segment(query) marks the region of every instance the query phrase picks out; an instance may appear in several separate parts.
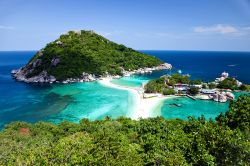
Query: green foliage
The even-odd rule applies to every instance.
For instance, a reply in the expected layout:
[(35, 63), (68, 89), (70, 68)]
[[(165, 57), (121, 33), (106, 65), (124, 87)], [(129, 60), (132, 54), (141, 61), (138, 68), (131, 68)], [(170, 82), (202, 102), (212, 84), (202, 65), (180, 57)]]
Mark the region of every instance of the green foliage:
[(195, 87), (190, 87), (190, 90), (189, 88), (188, 93), (192, 94), (190, 95), (195, 95), (199, 93), (199, 88)]
[(165, 95), (171, 95), (175, 94), (175, 91), (173, 89), (169, 87), (166, 81), (169, 78), (167, 77), (163, 77), (153, 80), (149, 81), (144, 87), (145, 92), (148, 93), (161, 93)]
[[(129, 70), (134, 70), (139, 68), (156, 66), (163, 63), (162, 61), (155, 57), (147, 55), (126, 47), (124, 45), (120, 45), (110, 41), (103, 37), (91, 31), (83, 31), (82, 29), (81, 34), (76, 33), (72, 31), (65, 35), (61, 35), (60, 38), (50, 43), (42, 50), (42, 56), (40, 52), (39, 52), (31, 59), (29, 63), (26, 67), (28, 69), (32, 69), (32, 62), (38, 59), (42, 59), (42, 64), (34, 69), (28, 76), (29, 77), (40, 74), (44, 69), (51, 75), (55, 76), (59, 80), (64, 80), (67, 78), (77, 78), (84, 72), (97, 75), (103, 75), (107, 72), (110, 74), (121, 74), (121, 67), (128, 71)], [(51, 65), (51, 61), (55, 58), (61, 59), (57, 66)], [(57, 44), (60, 40), (61, 44)]]
[(219, 83), (217, 86), (218, 88), (225, 89), (237, 90), (238, 89), (237, 82), (234, 78), (231, 78), (229, 77), (220, 82)]
[(241, 130), (249, 130), (250, 124), (250, 97), (245, 95), (244, 96), (240, 96), (237, 101), (232, 101), (230, 104), (230, 109), (224, 114), (220, 114), (217, 118), (216, 120), (220, 123), (228, 126), (233, 129), (239, 128)]
[(162, 95), (174, 95), (176, 93), (174, 89), (170, 88), (166, 89), (164, 89), (162, 93), (164, 94)]
[(169, 85), (165, 84), (165, 77), (163, 77), (153, 80), (149, 81), (144, 87), (146, 93), (162, 93), (164, 89), (168, 88), (168, 86)]
[(217, 88), (226, 89), (237, 90), (246, 91), (250, 91), (250, 85), (243, 84), (239, 86), (237, 84), (237, 80), (233, 78), (229, 77), (230, 78), (227, 78), (224, 80), (220, 82), (219, 83), (217, 86)]
[(214, 89), (218, 86), (214, 83), (209, 83), (208, 85), (209, 89)]
[[(7, 125), (5, 129), (0, 132), (0, 165), (129, 165), (213, 165), (248, 165), (250, 152), (249, 135), (249, 125), (250, 97), (246, 96), (241, 96), (238, 100), (231, 103), (229, 111), (223, 116), (218, 116), (217, 121), (207, 120), (203, 117), (196, 119), (190, 116), (188, 121), (178, 120), (179, 119), (167, 120), (160, 117), (156, 118), (142, 119), (137, 121), (122, 117), (116, 120), (107, 119), (100, 121), (91, 121), (84, 119), (78, 124), (67, 122), (63, 122), (59, 125), (43, 122), (32, 124), (21, 122), (17, 122)], [(29, 132), (22, 133), (22, 128)]]
[(202, 81), (200, 80), (190, 80), (189, 84), (193, 85), (197, 85), (202, 84)]
[(242, 84), (239, 88), (239, 90), (244, 91), (250, 91), (250, 85)]
[(169, 77), (169, 83), (167, 84), (172, 85), (174, 85), (178, 83), (187, 84), (191, 83), (190, 82), (189, 76), (185, 75), (177, 74), (177, 73), (170, 76), (172, 77)]
[[(164, 76), (160, 78), (153, 80), (149, 81), (144, 87), (146, 93), (161, 93), (165, 95), (172, 95), (176, 93), (170, 86), (172, 86), (172, 88), (175, 84), (180, 83), (185, 84), (189, 84), (190, 82), (189, 77), (185, 75), (175, 74), (174, 74), (170, 76)], [(200, 82), (197, 80), (193, 82)]]

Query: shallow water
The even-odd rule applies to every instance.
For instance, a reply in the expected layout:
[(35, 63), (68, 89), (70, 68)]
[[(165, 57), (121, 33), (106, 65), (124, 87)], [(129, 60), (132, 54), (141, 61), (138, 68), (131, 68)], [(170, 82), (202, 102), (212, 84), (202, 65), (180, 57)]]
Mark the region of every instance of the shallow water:
[[(193, 100), (189, 98), (184, 97), (181, 98), (177, 98), (173, 99), (165, 100), (161, 110), (161, 115), (166, 118), (169, 119), (179, 118), (180, 119), (186, 119), (190, 116), (199, 117), (203, 115), (208, 119), (212, 118), (213, 119), (221, 113), (219, 112), (225, 113), (228, 109), (229, 102), (225, 103), (213, 102), (215, 101), (209, 100)], [(181, 104), (181, 107), (178, 107), (171, 104), (175, 104), (173, 103), (180, 104)]]
[(105, 87), (96, 82), (94, 83), (76, 83), (68, 85), (56, 86), (50, 91), (63, 96), (65, 95), (69, 95), (73, 98), (73, 102), (72, 102), (64, 109), (60, 113), (49, 119), (48, 121), (59, 122), (58, 116), (62, 117), (62, 119), (66, 119), (71, 121), (76, 122), (83, 118), (87, 118), (91, 120), (102, 119), (108, 116), (112, 116), (112, 118), (116, 118), (120, 116), (126, 116), (127, 112), (130, 108), (131, 104), (130, 103), (131, 94), (127, 91)]

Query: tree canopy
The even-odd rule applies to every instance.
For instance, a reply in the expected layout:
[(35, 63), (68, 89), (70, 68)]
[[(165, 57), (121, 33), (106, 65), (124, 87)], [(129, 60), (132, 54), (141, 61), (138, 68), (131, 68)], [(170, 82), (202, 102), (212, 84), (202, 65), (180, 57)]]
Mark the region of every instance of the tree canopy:
[[(170, 76), (163, 76), (159, 78), (152, 80), (149, 81), (144, 87), (146, 93), (161, 93), (165, 95), (172, 95), (176, 93), (173, 88), (174, 85), (179, 83), (184, 84), (196, 85), (197, 84), (202, 84), (202, 81), (200, 80), (190, 80), (190, 77), (186, 75), (182, 75), (177, 73)], [(191, 93), (194, 94), (198, 93), (198, 89), (196, 88), (192, 88)], [(195, 93), (192, 93), (193, 92)]]
[(220, 82), (219, 83), (217, 86), (219, 88), (226, 89), (237, 90), (238, 88), (237, 82), (236, 79), (229, 77)]
[(232, 101), (230, 104), (230, 109), (224, 114), (220, 114), (217, 118), (217, 120), (218, 122), (226, 125), (233, 129), (240, 128), (238, 129), (245, 130), (249, 130), (250, 124), (250, 97), (246, 96), (240, 96), (237, 101)]

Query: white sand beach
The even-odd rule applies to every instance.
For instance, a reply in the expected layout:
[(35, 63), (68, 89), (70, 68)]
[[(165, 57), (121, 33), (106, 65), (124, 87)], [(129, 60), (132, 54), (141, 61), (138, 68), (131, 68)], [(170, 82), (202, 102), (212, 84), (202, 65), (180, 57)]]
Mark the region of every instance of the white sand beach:
[(138, 87), (133, 87), (123, 86), (111, 83), (112, 78), (104, 78), (101, 80), (98, 81), (103, 85), (108, 87), (115, 88), (123, 90), (126, 90), (130, 92), (132, 96), (133, 107), (128, 112), (127, 116), (131, 118), (136, 120), (140, 118), (147, 118), (157, 116), (157, 109), (159, 109), (164, 100), (172, 97), (168, 96), (168, 97), (160, 95), (161, 94), (156, 94), (156, 97), (148, 98), (144, 99), (142, 93), (142, 88)]

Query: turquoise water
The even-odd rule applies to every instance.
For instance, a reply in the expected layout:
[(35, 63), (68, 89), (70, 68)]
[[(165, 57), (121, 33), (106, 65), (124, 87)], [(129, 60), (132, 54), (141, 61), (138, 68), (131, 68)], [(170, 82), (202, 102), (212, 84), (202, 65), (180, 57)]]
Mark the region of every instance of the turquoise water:
[(138, 75), (132, 75), (134, 76), (127, 77), (123, 77), (119, 79), (114, 79), (111, 81), (112, 83), (117, 84), (123, 86), (135, 87), (139, 87), (148, 82), (150, 79), (144, 75), (145, 76), (141, 75), (140, 76)]
[[(220, 103), (209, 100), (195, 100), (195, 101), (189, 98), (177, 98), (173, 99), (165, 100), (161, 110), (161, 115), (166, 118), (171, 119), (177, 118), (182, 119), (186, 119), (190, 116), (199, 117), (202, 115), (209, 119), (210, 118), (214, 119), (221, 112), (225, 113), (228, 109), (229, 102), (225, 103)], [(174, 103), (181, 104), (181, 107), (170, 105)]]
[[(51, 92), (64, 96), (69, 95), (74, 100), (70, 104), (59, 113), (49, 119), (49, 121), (58, 122), (66, 118), (66, 119), (71, 121), (76, 122), (83, 118), (87, 118), (91, 120), (103, 119), (107, 116), (111, 116), (112, 118), (116, 118), (120, 116), (126, 116), (132, 104), (130, 100), (131, 94), (127, 91), (105, 87), (96, 82), (92, 83), (78, 83), (58, 86), (54, 86)], [(63, 117), (60, 120), (59, 117)]]
[[(66, 84), (58, 85), (53, 85), (53, 86), (43, 90), (43, 91), (34, 95), (30, 94), (25, 96), (17, 96), (12, 100), (15, 100), (15, 106), (11, 100), (12, 105), (8, 104), (9, 101), (7, 99), (3, 99), (6, 103), (9, 109), (1, 109), (0, 116), (0, 126), (1, 126), (12, 121), (19, 120), (30, 122), (34, 122), (42, 120), (58, 123), (64, 120), (67, 120), (73, 122), (78, 122), (83, 118), (87, 118), (91, 120), (103, 119), (108, 116), (115, 118), (122, 116), (126, 116), (133, 105), (132, 97), (130, 93), (127, 91), (105, 87), (97, 82), (92, 83), (77, 83), (65, 85)], [(18, 105), (18, 103), (25, 103), (27, 104)]]

